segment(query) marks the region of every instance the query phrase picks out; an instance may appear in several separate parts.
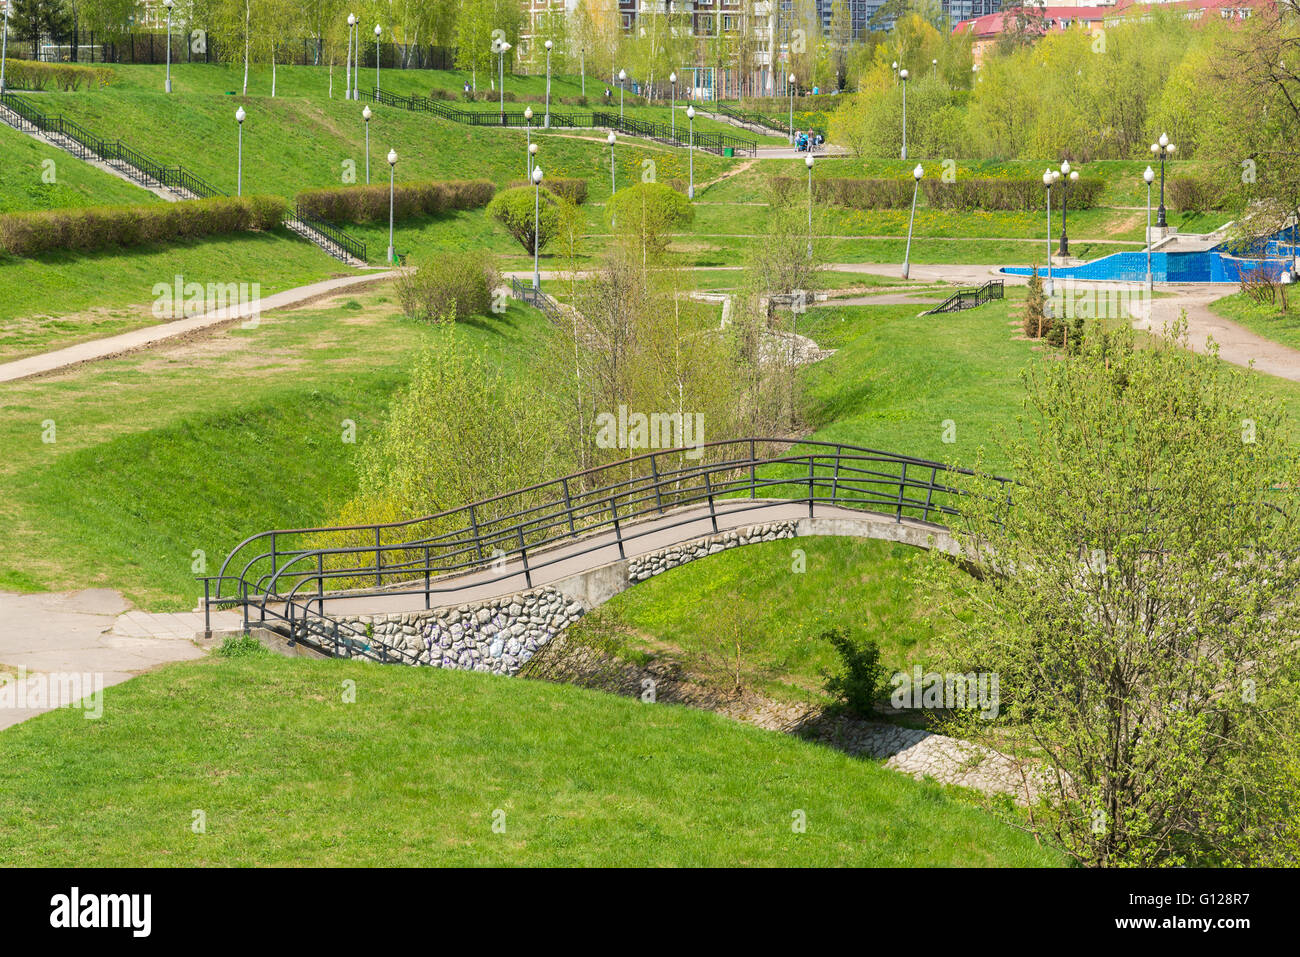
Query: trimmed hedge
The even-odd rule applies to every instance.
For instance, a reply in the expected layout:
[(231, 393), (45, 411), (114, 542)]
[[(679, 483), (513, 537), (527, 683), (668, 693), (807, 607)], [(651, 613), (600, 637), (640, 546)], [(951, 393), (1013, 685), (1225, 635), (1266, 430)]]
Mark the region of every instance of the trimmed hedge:
[[(488, 204), (495, 192), (494, 184), (486, 180), (465, 181), (428, 181), (396, 185), (393, 192), (394, 219), (401, 221), (419, 215), (437, 215), (451, 210), (478, 208)], [(298, 194), (295, 201), (306, 211), (334, 223), (368, 223), (388, 220), (390, 199), (388, 184), (373, 184), (308, 190)]]
[[(938, 179), (922, 179), (922, 189), (931, 208), (1030, 211), (1045, 208), (1045, 188), (1040, 178), (1022, 177), (1002, 179), (978, 179), (960, 178), (951, 184)], [(1093, 208), (1104, 186), (1101, 179), (1081, 177), (1078, 181), (1069, 184), (1069, 207), (1075, 209)], [(1053, 205), (1060, 205), (1060, 183), (1053, 190)]]
[(1187, 212), (1203, 212), (1223, 209), (1227, 203), (1227, 199), (1222, 189), (1208, 181), (1192, 177), (1168, 178), (1166, 186), (1167, 205), (1175, 210)]
[[(588, 182), (582, 179), (548, 178), (545, 181), (545, 188), (555, 195), (575, 205), (582, 205), (588, 197)], [(521, 181), (510, 184), (510, 188), (531, 188), (531, 183)]]
[(217, 198), (136, 206), (90, 207), (14, 213), (0, 216), (0, 248), (15, 256), (30, 257), (54, 250), (89, 251), (120, 246), (125, 247), (246, 231), (266, 231), (280, 225), (285, 218), (286, 204), (282, 198), (269, 196), (217, 197)]
[(5, 84), (7, 88), (40, 91), (55, 89), (62, 91), (74, 91), (82, 88), (93, 89), (107, 87), (116, 80), (116, 74), (106, 67), (44, 62), (11, 58), (7, 62), (5, 74)]
[[(929, 207), (938, 209), (1037, 210), (1044, 206), (1044, 187), (1040, 178), (1025, 177), (1010, 179), (960, 179), (950, 184), (938, 179), (922, 179), (921, 186)], [(870, 179), (822, 178), (813, 180), (813, 196), (817, 202), (857, 209), (904, 209), (910, 207), (913, 195), (913, 179)], [(1090, 208), (1095, 205), (1103, 187), (1101, 179), (1082, 178), (1070, 185), (1069, 204), (1072, 209)], [(768, 185), (774, 201), (780, 203), (806, 196), (807, 180), (803, 177), (772, 177)], [(1052, 202), (1059, 203), (1059, 189)]]

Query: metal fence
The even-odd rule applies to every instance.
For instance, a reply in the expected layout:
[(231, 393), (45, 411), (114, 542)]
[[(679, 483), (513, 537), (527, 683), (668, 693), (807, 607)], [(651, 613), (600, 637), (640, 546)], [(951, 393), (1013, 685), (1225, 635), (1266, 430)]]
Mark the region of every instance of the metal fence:
[(455, 603), (458, 591), (506, 581), (516, 588), (533, 587), (534, 577), (578, 557), (616, 548), (619, 558), (626, 557), (626, 546), (656, 532), (706, 522), (717, 532), (718, 519), (790, 503), (805, 503), (811, 517), (817, 505), (834, 505), (890, 518), (935, 523), (957, 514), (960, 497), (974, 493), (1006, 504), (1010, 481), (906, 456), (840, 444), (775, 438), (745, 438), (648, 453), (429, 516), (401, 522), (262, 532), (233, 548), (216, 576), (204, 577), (205, 610), (225, 604), (242, 608), (246, 627), (257, 622), (286, 630), (291, 638), (340, 655), (363, 654), (376, 660), (402, 660), (404, 655), (330, 616), (330, 603), (372, 596), (422, 595), (425, 608)]
[[(81, 30), (59, 35), (44, 34), (35, 38), (16, 36), (12, 23), (8, 50), (11, 57), (57, 62), (158, 65), (167, 61), (168, 37), (166, 31), (131, 31), (109, 34)], [(454, 70), (455, 48), (430, 45), (363, 42), (360, 51), (361, 66), (374, 68), (377, 48), (381, 68)], [(219, 63), (242, 59), (242, 43), (225, 57), (221, 39), (204, 31), (175, 26), (170, 37), (172, 63)], [(275, 61), (282, 65), (324, 65), (326, 61), (324, 41), (316, 38), (297, 38), (278, 44)]]
[(990, 280), (979, 287), (959, 290), (938, 306), (923, 315), (931, 315), (959, 311), (980, 306), (987, 302), (1004, 298), (1004, 280)]

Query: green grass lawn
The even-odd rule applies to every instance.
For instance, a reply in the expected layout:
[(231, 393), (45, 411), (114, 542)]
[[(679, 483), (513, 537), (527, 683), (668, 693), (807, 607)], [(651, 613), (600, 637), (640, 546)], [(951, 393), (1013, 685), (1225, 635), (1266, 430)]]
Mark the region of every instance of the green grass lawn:
[(0, 126), (0, 167), (4, 172), (0, 179), (0, 214), (35, 210), (102, 205), (137, 204), (163, 201), (152, 193), (92, 166), (59, 149), (45, 144), (7, 126)]
[[(171, 665), (106, 691), (103, 718), (91, 722), (72, 709), (51, 712), (0, 733), (0, 862), (8, 866), (418, 866), (445, 865), (747, 866), (1061, 866), (1063, 857), (940, 789), (833, 750), (687, 708), (632, 700), (565, 686), (462, 672), (255, 656)], [(356, 703), (343, 702), (343, 682), (355, 681)], [(791, 820), (802, 810), (807, 831), (795, 834)], [(204, 814), (205, 834), (192, 831), (196, 810)]]
[[(96, 585), (119, 588), (142, 605), (176, 610), (193, 608), (200, 590), (191, 567), (194, 549), (205, 551), (212, 574), (231, 546), (257, 530), (325, 523), (356, 486), (351, 461), (355, 446), (342, 444), (343, 420), (354, 420), (361, 442), (378, 422), (421, 344), (437, 337), (453, 337), (461, 347), (523, 374), (535, 359), (542, 320), (537, 312), (515, 304), (502, 316), (434, 328), (402, 319), (387, 285), (317, 306), (264, 315), (257, 329), (232, 328), (206, 337), (193, 347), (179, 345), (0, 386), (0, 441), (7, 452), (0, 464), (0, 588), (39, 590)], [(55, 421), (57, 442), (41, 442), (42, 421)]]
[(250, 233), (118, 250), (84, 253), (56, 252), (29, 259), (0, 254), (0, 284), (6, 292), (0, 298), (0, 362), (158, 323), (152, 312), (155, 283), (173, 284), (178, 274), (187, 282), (260, 283), (262, 296), (337, 275), (355, 274), (315, 246), (281, 229), (269, 234)]
[(1257, 302), (1242, 292), (1214, 301), (1210, 307), (1218, 315), (1244, 326), (1259, 335), (1295, 349), (1300, 349), (1300, 296), (1288, 295), (1287, 309), (1283, 311), (1280, 301), (1275, 304)]

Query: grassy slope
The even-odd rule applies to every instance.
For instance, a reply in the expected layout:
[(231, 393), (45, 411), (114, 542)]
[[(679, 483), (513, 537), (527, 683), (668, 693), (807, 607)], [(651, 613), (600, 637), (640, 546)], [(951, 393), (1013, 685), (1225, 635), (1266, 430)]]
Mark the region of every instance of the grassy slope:
[(330, 277), (353, 273), (315, 246), (282, 230), (267, 234), (248, 234), (93, 253), (55, 252), (31, 259), (20, 259), (0, 254), (0, 284), (6, 291), (0, 299), (0, 362), (157, 323), (152, 311), (155, 283), (173, 284), (178, 274), (187, 282), (260, 283), (262, 296)]
[[(106, 691), (104, 717), (93, 722), (68, 709), (43, 715), (0, 734), (0, 864), (45, 866), (124, 865), (868, 865), (1060, 865), (1061, 857), (933, 786), (788, 736), (750, 728), (709, 713), (624, 699), (570, 687), (469, 673), (258, 657), (174, 665)], [(344, 679), (356, 682), (356, 703), (341, 702)], [(191, 831), (195, 808), (206, 814), (206, 834)], [(807, 833), (792, 833), (795, 810), (807, 814)], [(504, 811), (505, 833), (492, 829), (496, 810)]]
[[(49, 146), (7, 126), (0, 126), (0, 168), (4, 173), (0, 180), (0, 214), (13, 212), (97, 205), (136, 204), (162, 201), (151, 193), (88, 164), (55, 147)], [(53, 161), (53, 168), (46, 165), (47, 160)], [(55, 182), (46, 182), (52, 176)]]
[[(541, 320), (537, 313), (515, 305), (505, 316), (433, 329), (397, 318), (389, 289), (343, 297), (334, 306), (268, 314), (255, 330), (232, 329), (210, 336), (200, 350), (166, 350), (94, 364), (53, 377), (6, 384), (1, 392), (0, 441), (7, 453), (0, 465), (0, 588), (116, 587), (149, 607), (193, 608), (197, 592), (190, 565), (193, 549), (205, 550), (213, 572), (228, 549), (247, 535), (267, 527), (295, 527), (323, 522), (352, 490), (351, 446), (341, 444), (342, 420), (352, 418), (362, 441), (379, 419), (413, 354), (431, 337), (449, 336), (509, 368), (533, 351)], [(57, 443), (41, 442), (41, 421), (57, 422)]]

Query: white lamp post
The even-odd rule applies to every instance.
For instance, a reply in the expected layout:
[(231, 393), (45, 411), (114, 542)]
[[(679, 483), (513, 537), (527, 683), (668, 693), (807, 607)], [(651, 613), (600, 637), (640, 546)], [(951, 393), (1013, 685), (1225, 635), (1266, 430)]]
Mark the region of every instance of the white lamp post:
[(895, 76), (895, 77), (897, 83), (898, 77), (899, 65), (897, 61), (894, 61), (891, 63), (891, 67)]
[[(174, 4), (174, 0), (164, 0), (164, 5), (167, 11), (167, 48), (166, 63), (165, 92), (170, 94), (172, 91), (172, 82), (170, 73), (171, 29), (171, 17)], [(6, 3), (6, 14), (12, 3)]]
[[(611, 203), (612, 205), (613, 195), (617, 190), (616, 185), (615, 154), (616, 134), (612, 130), (608, 133), (607, 142), (610, 148), (611, 170)], [(611, 207), (611, 228), (616, 227), (615, 216)]]
[(352, 73), (352, 98), (359, 101), (359, 75), (360, 53), (360, 16), (354, 16), (356, 24), (356, 39), (354, 45), (354, 59)]
[(902, 140), (901, 159), (907, 160), (906, 130), (906, 95), (907, 81), (909, 74), (906, 69), (899, 70), (899, 76), (902, 82)]
[(398, 158), (395, 150), (391, 149), (386, 157), (390, 167), (390, 235), (387, 256), (390, 263), (395, 261), (394, 241), (395, 179), (395, 166)]
[(509, 42), (502, 40), (494, 40), (493, 45), (499, 57), (499, 78), (500, 112), (501, 122), (503, 126), (506, 124), (506, 118), (504, 110), (504, 54), (512, 47)]
[(540, 290), (540, 278), (538, 262), (540, 239), (540, 184), (543, 179), (543, 172), (539, 165), (533, 169), (531, 175), (535, 188), (534, 244), (534, 266), (533, 289)]
[(1147, 218), (1146, 251), (1147, 266), (1146, 277), (1146, 290), (1149, 295), (1153, 292), (1152, 257), (1151, 252), (1151, 189), (1155, 176), (1154, 170), (1149, 165), (1142, 176), (1147, 186)]
[(544, 44), (546, 51), (547, 63), (544, 128), (549, 129), (550, 121), (550, 116), (549, 109), (551, 90), (551, 54), (553, 46), (553, 42), (549, 38)]
[(528, 147), (527, 176), (531, 177), (532, 170), (536, 164), (536, 156), (539, 150), (539, 144), (535, 143), (530, 143)]
[(369, 122), (373, 114), (368, 104), (363, 110), (363, 119), (365, 123), (366, 175), (366, 184), (370, 185), (370, 151)]
[(355, 15), (349, 14), (347, 19), (348, 27), (348, 43), (346, 61), (345, 88), (345, 99), (352, 99), (352, 77), (351, 73), (352, 67), (353, 34), (356, 21)]
[(376, 25), (374, 29), (376, 52), (376, 86), (375, 91), (377, 99), (380, 89), (380, 40), (382, 33), (382, 26)]
[(792, 146), (795, 142), (793, 130), (793, 98), (797, 79), (795, 74), (791, 73), (788, 78), (789, 82), (789, 141)]
[(242, 125), (246, 118), (246, 113), (242, 106), (237, 109), (235, 116), (238, 128), (237, 192), (237, 196), (242, 196)]
[(620, 69), (618, 76), (620, 91), (620, 122), (622, 122), (624, 113), (624, 83), (626, 78), (626, 74), (625, 70)]
[(1046, 189), (1047, 223), (1047, 263), (1048, 277), (1044, 289), (1045, 295), (1049, 297), (1053, 294), (1052, 269), (1051, 233), (1051, 213), (1052, 207), (1051, 192), (1052, 186), (1059, 177), (1059, 172), (1046, 169), (1042, 178)]
[(670, 117), (671, 125), (671, 135), (675, 140), (675, 87), (677, 79), (675, 72), (670, 73), (671, 101)]
[(686, 113), (689, 125), (689, 138), (688, 147), (689, 169), (688, 192), (688, 199), (693, 200), (694, 196), (693, 175), (693, 121), (695, 114), (693, 106), (688, 106)]
[(908, 279), (910, 270), (910, 249), (912, 238), (915, 212), (919, 190), (919, 184), (924, 174), (923, 167), (919, 164), (913, 169), (914, 183), (914, 194), (909, 223), (908, 238), (905, 251), (905, 258), (902, 270), (902, 279)]
[(7, 1), (5, 9), (5, 14), (2, 28), (3, 32), (2, 39), (0, 39), (0, 94), (3, 94), (5, 87), (4, 81), (5, 63), (7, 55), (7, 30), (13, 4)]
[(1165, 161), (1173, 155), (1176, 150), (1176, 146), (1170, 142), (1167, 134), (1162, 133), (1157, 142), (1150, 147), (1153, 155), (1160, 159), (1160, 179), (1161, 183), (1160, 198), (1157, 220), (1157, 228), (1167, 228), (1165, 200)]
[(534, 114), (530, 107), (525, 107), (524, 116), (526, 123), (526, 150), (528, 155), (526, 157), (526, 176), (531, 176), (531, 169), (532, 167), (531, 156), (533, 152), (531, 140), (531, 120)]
[(808, 232), (807, 255), (811, 261), (813, 250), (812, 227), (812, 172), (814, 164), (814, 157), (810, 154), (805, 157), (805, 164), (808, 171)]

